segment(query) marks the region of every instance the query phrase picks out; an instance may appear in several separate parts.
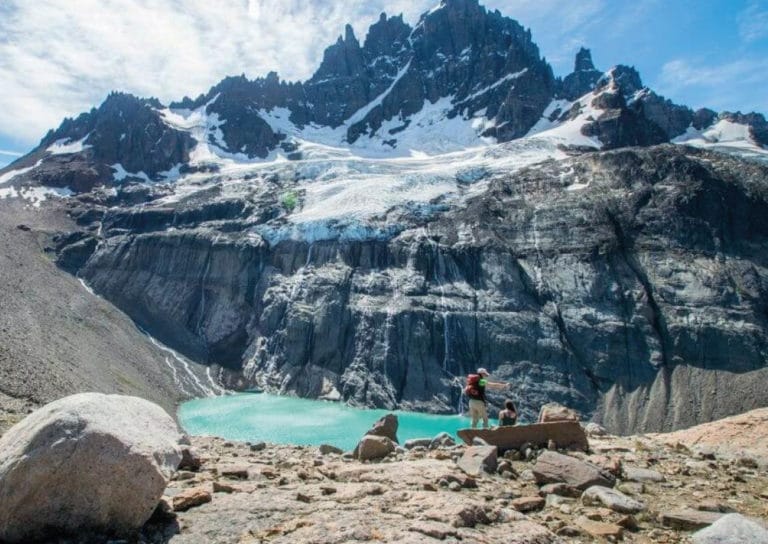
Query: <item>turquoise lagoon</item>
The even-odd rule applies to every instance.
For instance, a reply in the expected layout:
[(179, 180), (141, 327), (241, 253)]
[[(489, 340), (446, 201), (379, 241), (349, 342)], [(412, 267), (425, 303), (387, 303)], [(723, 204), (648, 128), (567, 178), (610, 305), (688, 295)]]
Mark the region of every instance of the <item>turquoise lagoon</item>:
[(180, 423), (187, 433), (194, 435), (213, 435), (232, 440), (253, 442), (258, 441), (287, 444), (309, 445), (331, 444), (348, 451), (353, 449), (359, 440), (375, 421), (387, 413), (396, 413), (399, 421), (398, 438), (402, 444), (407, 439), (433, 437), (442, 431), (455, 435), (458, 429), (469, 427), (470, 418), (459, 416), (442, 416), (400, 411), (372, 410), (353, 408), (337, 402), (310, 400), (259, 393), (239, 393), (230, 395), (197, 399), (182, 403), (178, 412)]

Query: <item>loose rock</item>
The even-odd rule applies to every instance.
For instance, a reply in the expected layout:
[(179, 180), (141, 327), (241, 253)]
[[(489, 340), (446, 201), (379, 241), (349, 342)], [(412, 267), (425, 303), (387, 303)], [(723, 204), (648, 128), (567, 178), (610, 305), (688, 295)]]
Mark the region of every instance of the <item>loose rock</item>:
[(194, 507), (210, 502), (212, 499), (211, 493), (201, 487), (197, 487), (184, 490), (175, 495), (172, 499), (173, 510), (177, 512), (182, 512)]
[(586, 505), (590, 505), (601, 504), (617, 512), (627, 514), (632, 514), (640, 512), (646, 509), (645, 504), (633, 499), (614, 489), (600, 486), (594, 486), (587, 489), (582, 496), (582, 502)]
[(541, 484), (561, 482), (583, 490), (595, 485), (600, 485), (606, 487), (612, 487), (615, 481), (611, 475), (591, 464), (557, 452), (545, 451), (538, 458), (532, 470), (537, 483)]
[(457, 466), (464, 472), (470, 476), (478, 476), (484, 472), (491, 473), (495, 472), (497, 467), (497, 446), (472, 446), (465, 449), (464, 453), (457, 463)]

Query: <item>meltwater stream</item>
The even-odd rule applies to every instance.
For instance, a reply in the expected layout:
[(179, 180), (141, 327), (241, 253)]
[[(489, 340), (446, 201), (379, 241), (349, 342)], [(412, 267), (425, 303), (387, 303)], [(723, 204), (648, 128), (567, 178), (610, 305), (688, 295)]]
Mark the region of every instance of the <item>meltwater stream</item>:
[(370, 410), (353, 408), (340, 403), (279, 396), (262, 393), (240, 393), (231, 395), (196, 399), (183, 403), (178, 412), (180, 423), (187, 433), (194, 435), (213, 435), (232, 440), (256, 442), (261, 441), (286, 444), (309, 445), (331, 444), (348, 451), (353, 449), (359, 440), (375, 421), (387, 413), (396, 413), (399, 421), (398, 437), (401, 443), (408, 439), (433, 437), (441, 432), (447, 432), (454, 436), (458, 429), (469, 427), (469, 419), (461, 416), (442, 416), (400, 411)]

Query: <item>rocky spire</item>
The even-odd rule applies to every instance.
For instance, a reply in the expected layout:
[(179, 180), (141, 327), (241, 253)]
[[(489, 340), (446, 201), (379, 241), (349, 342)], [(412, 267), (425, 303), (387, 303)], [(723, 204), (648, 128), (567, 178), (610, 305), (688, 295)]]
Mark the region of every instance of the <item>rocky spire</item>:
[(593, 63), (590, 50), (581, 46), (575, 57), (574, 68), (574, 72), (565, 77), (561, 85), (560, 96), (569, 100), (574, 100), (591, 91), (602, 75), (600, 71), (596, 69)]
[(575, 59), (574, 72), (587, 71), (594, 71), (595, 67), (593, 63), (590, 50), (583, 47), (577, 52)]

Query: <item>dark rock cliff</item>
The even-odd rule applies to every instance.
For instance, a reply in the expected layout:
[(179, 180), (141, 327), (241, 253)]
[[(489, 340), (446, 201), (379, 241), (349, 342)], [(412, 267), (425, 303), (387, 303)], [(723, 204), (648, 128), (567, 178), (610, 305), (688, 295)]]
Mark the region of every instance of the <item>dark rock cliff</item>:
[[(461, 377), (478, 366), (489, 367), (497, 378), (513, 382), (516, 400), (527, 415), (546, 401), (558, 401), (593, 415), (620, 432), (669, 429), (767, 404), (768, 393), (759, 385), (768, 373), (768, 264), (763, 257), (768, 239), (768, 167), (687, 148), (664, 146), (584, 155), (561, 162), (547, 162), (512, 175), (495, 175), (485, 192), (428, 220), (410, 216), (400, 234), (388, 240), (302, 242), (287, 240), (272, 244), (258, 236), (241, 234), (254, 217), (278, 217), (280, 181), (268, 181), (244, 203), (224, 201), (214, 207), (199, 200), (109, 209), (102, 222), (103, 239), (76, 273), (160, 339), (192, 357), (242, 372), (239, 384), (313, 397), (340, 398), (359, 405), (453, 411), (459, 400)], [(78, 207), (83, 226), (96, 224)]]

